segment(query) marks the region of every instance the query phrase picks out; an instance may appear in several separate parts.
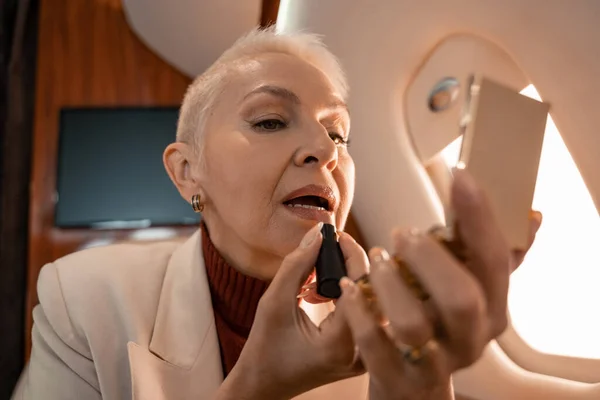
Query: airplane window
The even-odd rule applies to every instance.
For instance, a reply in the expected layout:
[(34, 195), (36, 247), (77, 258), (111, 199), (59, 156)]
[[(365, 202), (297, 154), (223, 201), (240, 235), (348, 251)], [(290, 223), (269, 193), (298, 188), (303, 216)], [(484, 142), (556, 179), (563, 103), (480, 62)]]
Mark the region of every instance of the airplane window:
[[(509, 296), (509, 309), (514, 329), (531, 347), (543, 353), (588, 358), (600, 358), (600, 317), (598, 311), (600, 304), (600, 246), (600, 219), (585, 184), (554, 123), (549, 116), (546, 129), (533, 203), (533, 208), (542, 212), (545, 217), (534, 244), (520, 268), (512, 275)], [(442, 154), (448, 165), (456, 165), (460, 143), (460, 137), (445, 149)], [(531, 84), (521, 92), (531, 98), (541, 99)]]

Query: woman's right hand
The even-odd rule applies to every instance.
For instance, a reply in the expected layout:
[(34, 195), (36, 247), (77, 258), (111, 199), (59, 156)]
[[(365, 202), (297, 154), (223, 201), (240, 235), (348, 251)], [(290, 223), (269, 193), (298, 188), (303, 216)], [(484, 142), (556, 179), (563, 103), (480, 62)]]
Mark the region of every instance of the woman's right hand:
[[(320, 222), (306, 234), (298, 248), (286, 257), (272, 282), (260, 301), (252, 329), (238, 361), (219, 390), (218, 399), (288, 399), (317, 387), (363, 373), (364, 369), (355, 354), (355, 348), (350, 331), (343, 315), (333, 312), (317, 327), (299, 306), (297, 296), (313, 269), (322, 241)], [(340, 233), (340, 245), (344, 254), (349, 277), (355, 279), (367, 272), (368, 260), (364, 251), (348, 234)]]

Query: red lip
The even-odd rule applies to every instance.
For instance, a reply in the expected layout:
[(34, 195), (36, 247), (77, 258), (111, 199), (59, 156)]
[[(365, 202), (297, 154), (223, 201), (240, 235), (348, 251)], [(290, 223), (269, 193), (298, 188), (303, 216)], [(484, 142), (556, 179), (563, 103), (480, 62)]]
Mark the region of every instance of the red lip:
[(336, 210), (338, 205), (336, 196), (332, 188), (328, 186), (324, 186), (311, 184), (298, 189), (291, 192), (286, 196), (282, 202), (284, 203), (293, 199), (304, 196), (315, 196), (323, 198), (328, 201), (328, 211), (332, 212)]

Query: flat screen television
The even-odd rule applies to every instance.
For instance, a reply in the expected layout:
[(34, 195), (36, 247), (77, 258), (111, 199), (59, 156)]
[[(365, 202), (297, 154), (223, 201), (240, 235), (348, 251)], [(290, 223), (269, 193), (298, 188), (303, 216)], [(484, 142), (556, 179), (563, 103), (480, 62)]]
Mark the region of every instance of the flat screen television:
[(166, 146), (175, 140), (178, 107), (160, 108), (66, 108), (61, 110), (60, 118), (57, 179), (57, 195), (55, 211), (55, 226), (65, 228), (126, 229), (159, 226), (192, 225), (199, 223), (199, 217), (181, 197), (165, 171), (162, 161), (162, 154)]

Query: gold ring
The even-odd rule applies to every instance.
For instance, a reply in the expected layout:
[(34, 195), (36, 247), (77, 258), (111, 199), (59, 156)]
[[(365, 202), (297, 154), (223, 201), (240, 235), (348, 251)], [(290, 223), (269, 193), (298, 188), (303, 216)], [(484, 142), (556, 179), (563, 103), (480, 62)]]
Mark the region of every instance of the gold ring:
[[(393, 258), (401, 277), (411, 291), (419, 300), (424, 301), (429, 300), (430, 296), (425, 290), (421, 284), (410, 270), (407, 264), (395, 255)], [(368, 274), (364, 274), (354, 281), (358, 286), (367, 299), (373, 299), (375, 296), (370, 282), (370, 278)]]
[(397, 266), (399, 272), (402, 278), (412, 292), (419, 300), (424, 301), (429, 300), (430, 296), (425, 290), (414, 274), (410, 270), (409, 265), (397, 256), (395, 256), (394, 260)]
[(362, 292), (365, 297), (369, 300), (373, 300), (375, 296), (370, 282), (370, 278), (368, 273), (364, 274), (355, 280), (354, 281)]
[(402, 356), (405, 360), (411, 364), (416, 365), (420, 363), (426, 356), (430, 354), (438, 348), (438, 342), (433, 338), (427, 341), (424, 345), (420, 346), (397, 345), (398, 350), (401, 352)]

